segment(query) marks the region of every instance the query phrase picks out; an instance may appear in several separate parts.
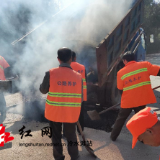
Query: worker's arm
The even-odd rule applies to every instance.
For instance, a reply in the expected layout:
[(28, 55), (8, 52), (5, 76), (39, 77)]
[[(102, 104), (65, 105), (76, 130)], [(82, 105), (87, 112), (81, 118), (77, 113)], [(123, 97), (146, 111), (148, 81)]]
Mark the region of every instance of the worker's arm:
[(121, 95), (122, 95), (123, 91), (123, 82), (121, 78), (121, 76), (118, 71), (117, 76), (117, 87)]
[(49, 71), (47, 72), (46, 73), (43, 80), (42, 84), (41, 84), (39, 89), (41, 93), (45, 94), (49, 92), (50, 83), (49, 79), (50, 81), (50, 76)]
[(147, 68), (150, 76), (151, 75), (156, 76), (160, 76), (160, 66), (154, 65), (149, 62), (145, 62), (147, 63)]

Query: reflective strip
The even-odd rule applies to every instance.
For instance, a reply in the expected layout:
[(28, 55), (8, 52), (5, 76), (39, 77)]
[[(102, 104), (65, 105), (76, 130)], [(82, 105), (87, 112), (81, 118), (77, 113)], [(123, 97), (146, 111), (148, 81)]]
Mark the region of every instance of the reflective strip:
[(0, 64), (0, 67), (3, 71), (3, 68)]
[(49, 92), (48, 95), (52, 97), (64, 97), (77, 98), (81, 98), (81, 94), (73, 93), (65, 93), (53, 92)]
[(137, 70), (136, 70), (132, 72), (130, 72), (122, 76), (121, 79), (123, 80), (127, 77), (137, 74), (142, 72), (146, 72), (147, 70), (147, 68), (142, 68)]
[(126, 87), (122, 90), (124, 91), (130, 90), (136, 88), (137, 88), (142, 86), (151, 84), (150, 81), (144, 81), (146, 82), (142, 82), (128, 87)]
[[(86, 83), (86, 79), (85, 78), (81, 78), (83, 79), (83, 89), (87, 89)], [(84, 83), (85, 83), (85, 84), (84, 85)]]
[(47, 98), (46, 102), (48, 105), (57, 106), (70, 107), (81, 107), (81, 103), (77, 103), (67, 102), (59, 102), (49, 101)]
[(83, 82), (86, 82), (86, 79), (84, 78), (82, 78)]
[(87, 89), (87, 86), (83, 85), (83, 89)]

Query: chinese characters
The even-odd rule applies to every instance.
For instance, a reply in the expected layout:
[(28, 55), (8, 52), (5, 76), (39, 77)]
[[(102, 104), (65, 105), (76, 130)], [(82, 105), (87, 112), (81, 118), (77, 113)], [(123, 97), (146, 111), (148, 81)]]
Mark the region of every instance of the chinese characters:
[(68, 81), (57, 81), (57, 84), (60, 86), (76, 86), (76, 82)]
[(10, 138), (10, 133), (9, 132), (5, 132), (5, 128), (2, 123), (0, 126), (0, 147), (3, 147), (5, 142), (6, 143), (9, 141), (11, 141), (15, 138), (11, 136)]

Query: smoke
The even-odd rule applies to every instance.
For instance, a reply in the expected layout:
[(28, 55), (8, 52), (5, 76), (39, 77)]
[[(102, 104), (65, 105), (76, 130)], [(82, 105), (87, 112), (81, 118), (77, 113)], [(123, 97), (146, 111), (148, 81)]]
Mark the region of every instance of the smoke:
[[(32, 90), (36, 91), (36, 94), (40, 95), (39, 88), (44, 76), (45, 72), (54, 67), (58, 67), (57, 54), (57, 50), (61, 47), (68, 47), (77, 52), (79, 60), (88, 67), (90, 62), (96, 64), (95, 48), (118, 23), (128, 11), (132, 4), (133, 0), (120, 0), (122, 1), (114, 0), (64, 0), (30, 0), (26, 1), (20, 0), (1, 0), (0, 12), (0, 16), (2, 23), (0, 26), (0, 41), (1, 53), (11, 64), (12, 68), (12, 72), (20, 74), (20, 81), (18, 84), (19, 89), (27, 94)], [(24, 36), (20, 41), (14, 41), (19, 39)], [(25, 37), (26, 33), (31, 33), (26, 36)]]

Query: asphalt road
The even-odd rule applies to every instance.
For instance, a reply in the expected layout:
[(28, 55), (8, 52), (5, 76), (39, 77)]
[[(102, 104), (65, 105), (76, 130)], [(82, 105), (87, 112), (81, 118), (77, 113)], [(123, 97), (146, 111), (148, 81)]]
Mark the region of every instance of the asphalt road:
[[(5, 97), (7, 104), (8, 111), (6, 120), (4, 122), (5, 132), (10, 132), (14, 139), (14, 140), (5, 144), (4, 147), (0, 147), (0, 159), (5, 160), (49, 160), (53, 159), (52, 152), (52, 146), (49, 146), (52, 140), (46, 135), (42, 136), (42, 128), (47, 127), (48, 123), (33, 121), (23, 118), (25, 117), (21, 114), (24, 110), (23, 105), (21, 94), (17, 93), (12, 95), (6, 95)], [(84, 133), (86, 138), (90, 141), (93, 149), (98, 158), (94, 158), (86, 151), (85, 147), (80, 145), (78, 146), (80, 155), (80, 160), (91, 160), (95, 159), (108, 160), (158, 160), (160, 153), (160, 147), (151, 147), (138, 142), (135, 148), (131, 150), (132, 137), (128, 130), (124, 126), (120, 135), (117, 140), (118, 141), (112, 142), (110, 139), (110, 133), (103, 131), (87, 128), (86, 127)], [(160, 115), (160, 88), (154, 91), (157, 99), (157, 104), (147, 105), (151, 107)], [(150, 55), (146, 57), (147, 60), (156, 65), (160, 65), (160, 54), (153, 54), (155, 55)], [(156, 87), (156, 86), (160, 85), (160, 78), (152, 76), (151, 79), (152, 87)], [(27, 127), (23, 130), (25, 131), (31, 130), (30, 134), (33, 136), (24, 137), (27, 133), (25, 132), (22, 139), (19, 131), (23, 126)], [(64, 146), (64, 155), (66, 156), (66, 160), (69, 160), (70, 158), (67, 151), (67, 147), (68, 146)], [(81, 137), (77, 134), (78, 141), (81, 142), (82, 141)], [(62, 143), (65, 145), (66, 141), (62, 138)], [(32, 146), (35, 145), (40, 145), (38, 146)]]

